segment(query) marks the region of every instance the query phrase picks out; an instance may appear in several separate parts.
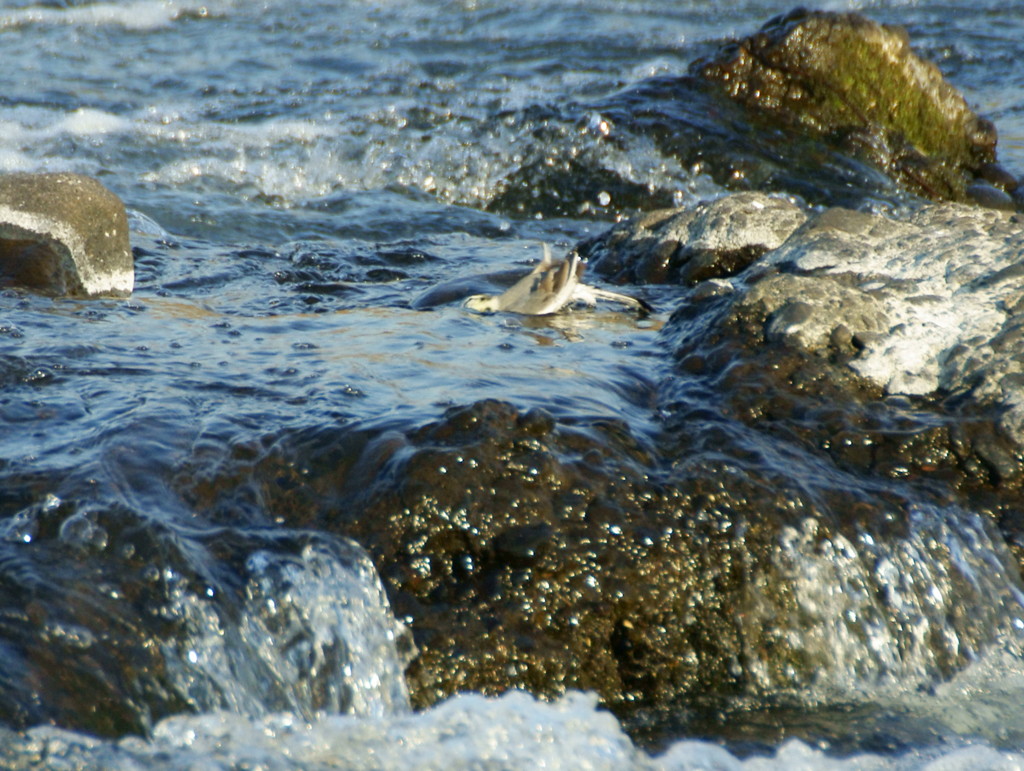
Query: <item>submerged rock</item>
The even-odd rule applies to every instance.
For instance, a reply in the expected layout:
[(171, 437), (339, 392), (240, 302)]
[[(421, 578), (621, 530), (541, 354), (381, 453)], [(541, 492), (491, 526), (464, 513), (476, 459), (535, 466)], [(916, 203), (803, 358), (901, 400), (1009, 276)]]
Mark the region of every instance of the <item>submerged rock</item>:
[(49, 294), (77, 296), (128, 296), (134, 288), (134, 270), (125, 209), (120, 199), (95, 179), (71, 173), (19, 174), (0, 175), (0, 282)]

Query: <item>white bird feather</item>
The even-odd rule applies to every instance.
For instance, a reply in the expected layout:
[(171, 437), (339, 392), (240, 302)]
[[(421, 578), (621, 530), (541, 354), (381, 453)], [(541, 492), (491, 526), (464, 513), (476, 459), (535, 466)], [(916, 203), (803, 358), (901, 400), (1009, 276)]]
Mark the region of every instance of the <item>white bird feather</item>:
[(562, 262), (553, 262), (548, 244), (543, 244), (544, 253), (541, 262), (528, 274), (503, 293), (496, 295), (477, 294), (465, 299), (464, 305), (469, 309), (484, 313), (509, 312), (524, 315), (543, 315), (554, 314), (575, 303), (595, 306), (600, 299), (633, 307), (643, 313), (651, 312), (652, 308), (645, 302), (634, 297), (584, 284), (580, 279), (585, 266), (577, 253), (571, 252)]

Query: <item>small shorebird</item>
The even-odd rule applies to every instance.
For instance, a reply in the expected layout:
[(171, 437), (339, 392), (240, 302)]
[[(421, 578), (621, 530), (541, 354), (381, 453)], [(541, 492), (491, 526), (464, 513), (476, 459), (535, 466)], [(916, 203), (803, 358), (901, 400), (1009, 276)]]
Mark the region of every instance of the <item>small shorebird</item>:
[(553, 314), (576, 302), (594, 306), (601, 299), (629, 306), (644, 314), (652, 312), (653, 308), (647, 303), (637, 298), (587, 285), (579, 281), (585, 266), (577, 253), (571, 252), (562, 262), (554, 263), (548, 245), (543, 244), (544, 256), (540, 263), (527, 275), (502, 294), (494, 295), (479, 294), (468, 297), (463, 305), (472, 310), (485, 313), (508, 312), (524, 315), (542, 315)]

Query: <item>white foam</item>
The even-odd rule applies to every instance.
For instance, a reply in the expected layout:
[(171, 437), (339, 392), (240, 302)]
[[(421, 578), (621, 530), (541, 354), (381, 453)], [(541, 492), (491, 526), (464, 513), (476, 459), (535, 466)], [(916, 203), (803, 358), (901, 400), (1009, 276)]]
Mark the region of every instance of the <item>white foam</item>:
[(759, 583), (753, 581), (744, 611), (749, 674), (765, 692), (799, 692), (801, 700), (820, 704), (864, 698), (902, 703), (919, 688), (927, 688), (946, 672), (983, 656), (1008, 656), (1019, 664), (1022, 638), (1017, 622), (1024, 614), (1017, 588), (1017, 569), (980, 515), (958, 509), (917, 506), (906, 511), (906, 536), (895, 544), (865, 536), (852, 540), (838, 533), (821, 533), (816, 519), (806, 519), (801, 527), (783, 527), (773, 556), (770, 586), (790, 586), (783, 609), (776, 594), (759, 592)]
[(964, 747), (941, 753), (934, 751), (913, 751), (900, 756), (884, 756), (868, 753), (841, 758), (831, 757), (825, 752), (797, 740), (791, 740), (780, 746), (774, 755), (766, 757), (753, 757), (741, 762), (722, 750), (697, 742), (690, 742), (677, 744), (659, 761), (665, 771), (798, 771), (973, 771), (1020, 771), (1024, 755), (999, 751), (985, 745)]
[(6, 10), (0, 13), (0, 29), (33, 25), (104, 26), (110, 25), (141, 31), (167, 27), (184, 13), (207, 15), (209, 3), (184, 3), (171, 0), (136, 0), (128, 3), (98, 3), (62, 8), (34, 6)]
[[(235, 125), (212, 122), (196, 122), (176, 114), (161, 114), (150, 112), (137, 125), (138, 130), (159, 144), (180, 146), (185, 152), (140, 176), (144, 182), (172, 186), (194, 184), (200, 180), (215, 186), (226, 184), (236, 189), (245, 186), (256, 192), (290, 201), (319, 197), (342, 185), (345, 165), (340, 159), (345, 155), (334, 136), (335, 128), (312, 121), (279, 119)], [(192, 155), (191, 147), (198, 144), (205, 148), (203, 155)]]
[(839, 758), (796, 739), (782, 744), (773, 754), (742, 759), (713, 744), (701, 741), (680, 741), (655, 758), (637, 749), (609, 713), (599, 709), (594, 695), (574, 692), (548, 704), (514, 691), (496, 699), (463, 694), (419, 713), (377, 718), (330, 716), (307, 722), (285, 712), (252, 721), (226, 712), (168, 718), (157, 725), (150, 741), (132, 737), (115, 743), (49, 727), (34, 728), (22, 737), (8, 737), (5, 759), (13, 771), (32, 768), (41, 756), (58, 767), (118, 768), (124, 771), (156, 771), (185, 768), (342, 769), (360, 771), (372, 769), (440, 771), (459, 769), (618, 771), (1005, 771), (1024, 769), (1024, 753), (999, 750), (982, 743), (919, 749), (888, 757), (867, 752)]
[(58, 109), (20, 106), (4, 111), (0, 124), (0, 171), (22, 171), (73, 170), (88, 174), (94, 173), (94, 169), (80, 168), (77, 159), (62, 157), (51, 157), (38, 151), (47, 144), (66, 137), (103, 139), (108, 136), (129, 134), (136, 130), (136, 123), (132, 118), (93, 108), (81, 108), (67, 113)]
[(248, 557), (244, 607), (237, 618), (231, 618), (175, 581), (173, 611), (188, 634), (165, 644), (164, 655), (168, 678), (196, 709), (230, 708), (235, 717), (224, 719), (240, 726), (246, 723), (245, 715), (256, 718), (267, 713), (269, 704), (285, 705), (308, 717), (322, 710), (377, 717), (409, 709), (403, 670), (406, 662), (396, 646), (403, 629), (389, 611), (387, 600), (368, 555), (352, 543), (326, 541), (307, 544), (298, 556), (258, 551)]
[(82, 108), (69, 113), (53, 125), (52, 132), (57, 133), (64, 133), (79, 136), (89, 136), (128, 132), (132, 130), (132, 122), (122, 117), (100, 110), (88, 108)]

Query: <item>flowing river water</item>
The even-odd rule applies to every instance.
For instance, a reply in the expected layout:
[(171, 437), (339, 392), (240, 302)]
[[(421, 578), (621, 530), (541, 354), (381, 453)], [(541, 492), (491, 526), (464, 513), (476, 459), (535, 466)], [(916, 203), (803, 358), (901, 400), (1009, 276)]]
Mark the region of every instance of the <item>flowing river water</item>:
[[(632, 462), (671, 455), (666, 435), (683, 414), (698, 433), (704, 408), (679, 409), (692, 395), (679, 378), (662, 330), (684, 289), (663, 284), (631, 288), (657, 309), (646, 319), (610, 307), (543, 319), (477, 315), (428, 293), (444, 281), (491, 287), (489, 275), (527, 267), (548, 243), (559, 254), (641, 208), (692, 205), (725, 189), (628, 126), (610, 126), (594, 104), (647, 78), (677, 74), (727, 37), (745, 35), (788, 7), (775, 2), (480, 0), (127, 0), (110, 2), (5, 0), (0, 6), (0, 171), (74, 171), (100, 178), (129, 208), (136, 269), (135, 292), (125, 300), (60, 300), (11, 289), (0, 292), (0, 684), (6, 725), (0, 757), (10, 767), (227, 768), (647, 768), (918, 768), (1024, 767), (1024, 618), (1020, 577), (981, 513), (925, 495), (910, 503), (899, 550), (834, 535), (812, 549), (813, 531), (782, 528), (773, 546), (778, 573), (799, 600), (805, 626), (783, 628), (778, 641), (823, 674), (794, 698), (696, 701), (625, 727), (588, 692), (482, 695), (470, 684), (455, 698), (411, 712), (405, 673), (417, 627), (416, 603), (381, 589), (381, 566), (331, 527), (308, 493), (372, 478), (373, 457), (431, 443), (414, 432), (467, 405), (483, 405), (474, 421), (533, 419), (577, 430), (582, 463), (602, 464), (605, 438), (628, 436)], [(907, 28), (913, 42), (999, 131), (999, 159), (1015, 173), (1024, 172), (1024, 15), (1007, 1), (892, 2), (824, 2)], [(877, 478), (825, 468), (806, 486), (768, 431), (746, 446), (800, 490), (877, 491)], [(778, 611), (767, 596), (738, 613), (750, 624), (769, 625)], [(872, 592), (887, 593), (899, 635), (871, 616)], [(692, 463), (715, 464), (729, 453), (709, 434)], [(533, 166), (567, 170), (532, 186), (518, 171)], [(993, 631), (985, 650), (967, 650), (971, 624)], [(537, 547), (524, 536), (501, 552), (517, 559)], [(134, 684), (111, 683), (111, 671), (147, 672)], [(750, 667), (769, 692), (782, 674)], [(446, 448), (443, 428), (429, 439)]]

